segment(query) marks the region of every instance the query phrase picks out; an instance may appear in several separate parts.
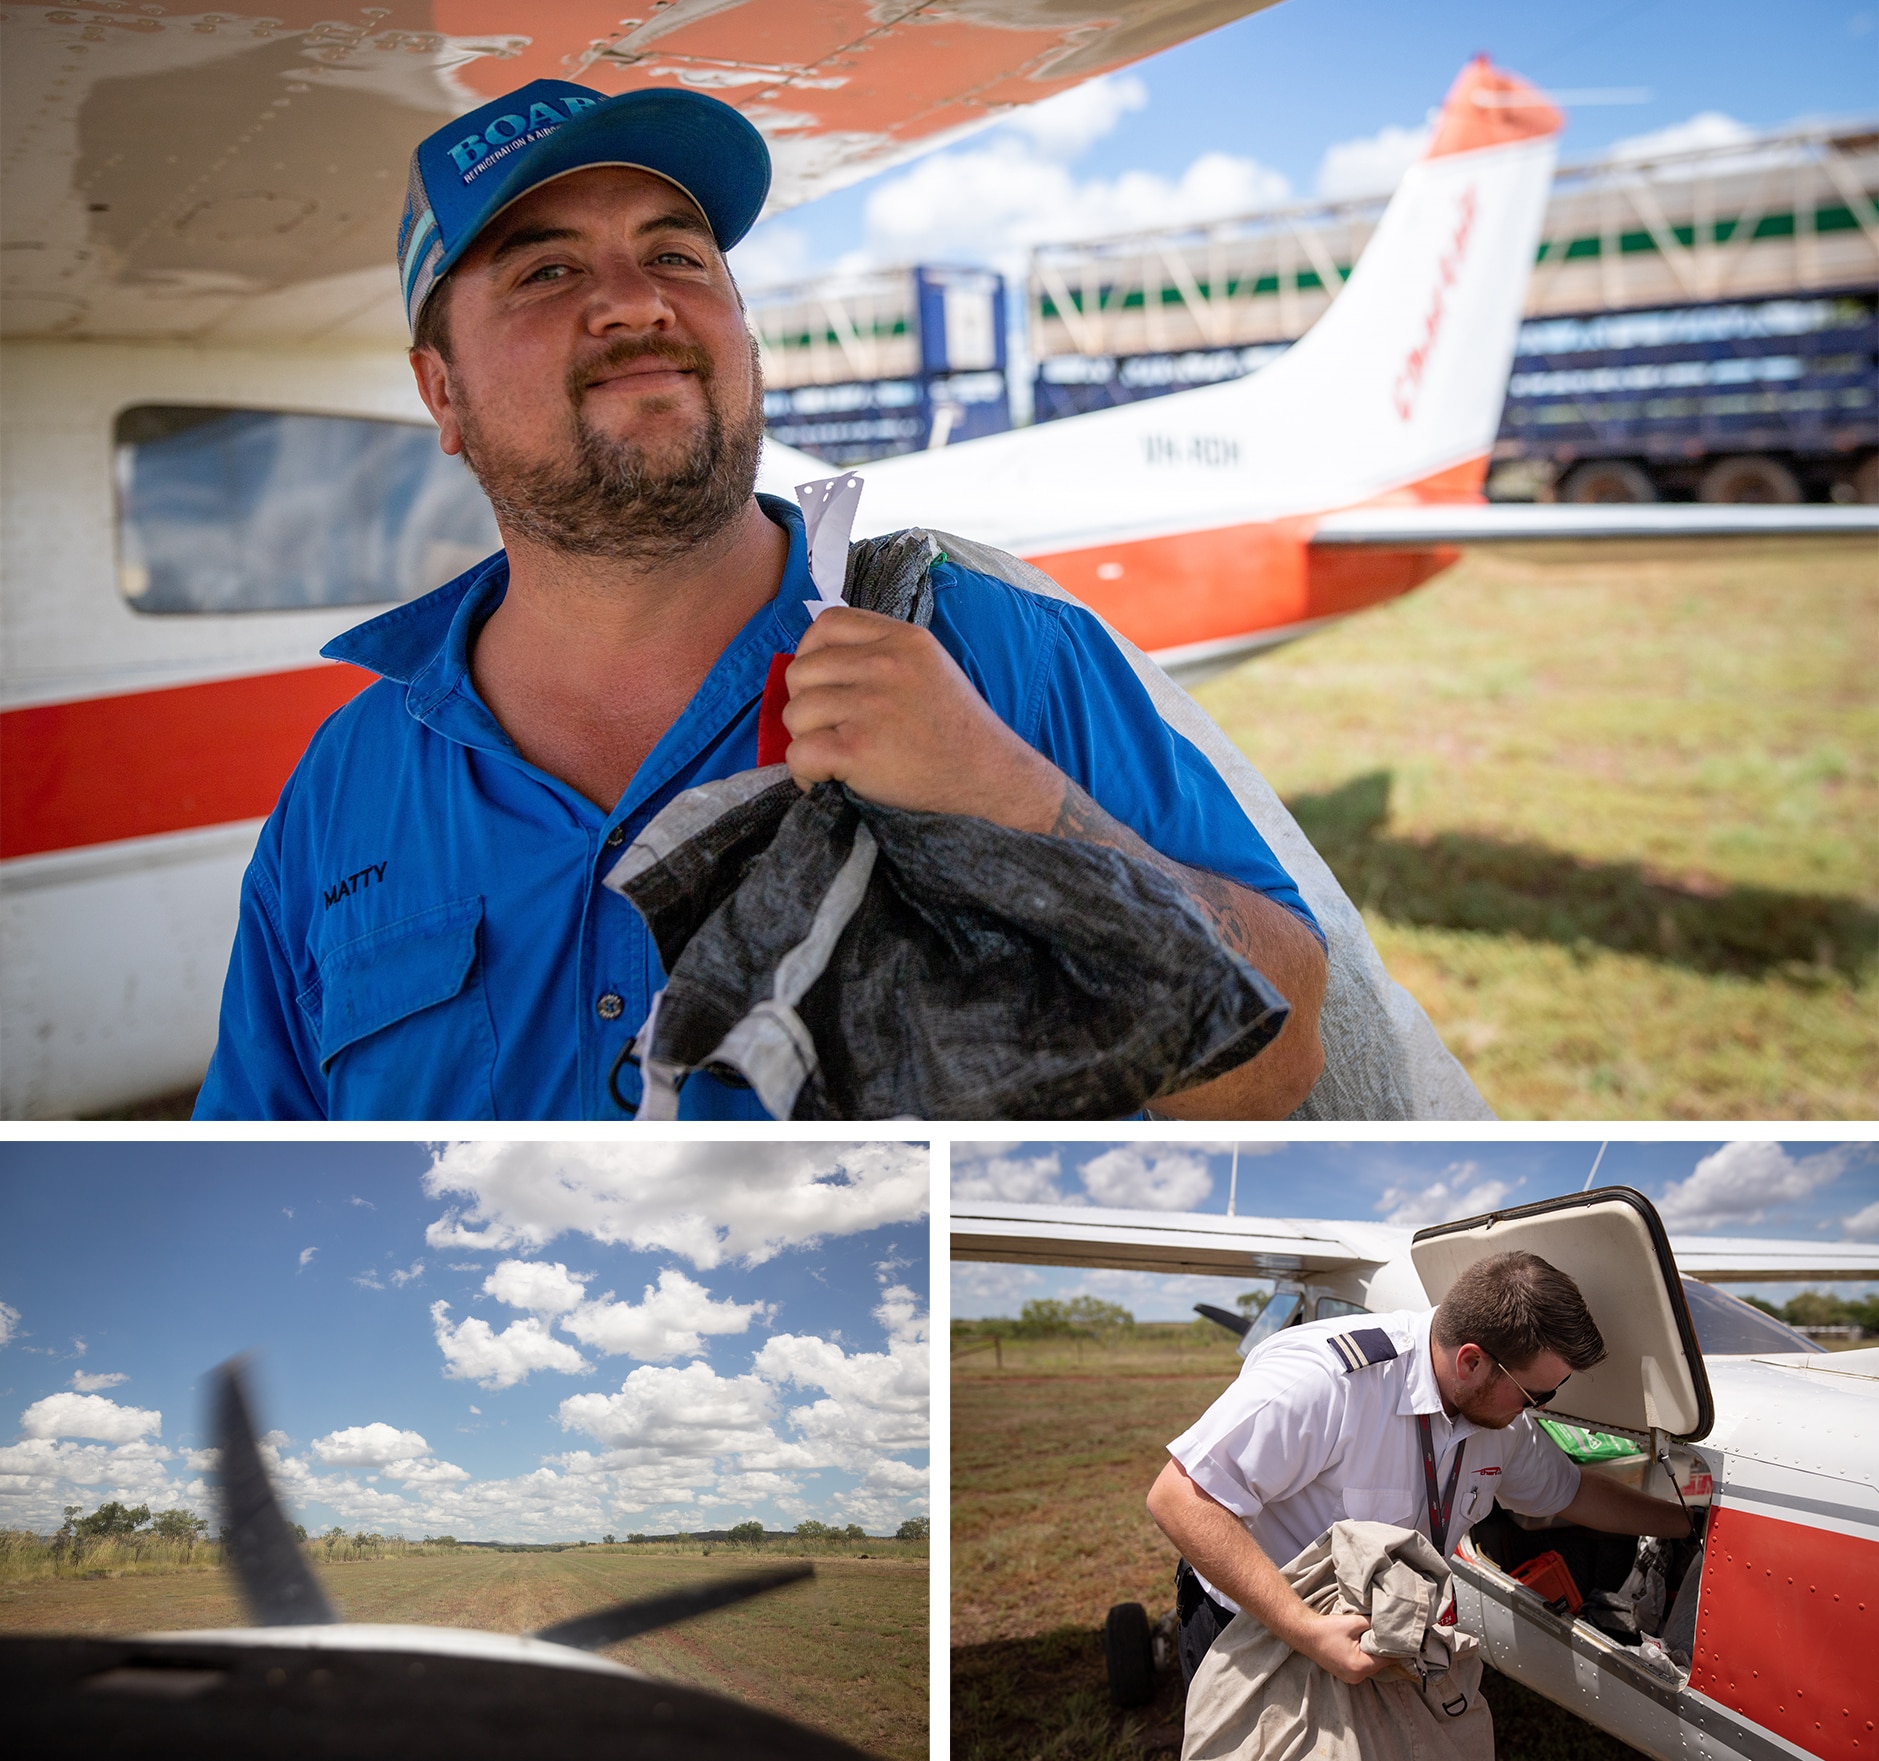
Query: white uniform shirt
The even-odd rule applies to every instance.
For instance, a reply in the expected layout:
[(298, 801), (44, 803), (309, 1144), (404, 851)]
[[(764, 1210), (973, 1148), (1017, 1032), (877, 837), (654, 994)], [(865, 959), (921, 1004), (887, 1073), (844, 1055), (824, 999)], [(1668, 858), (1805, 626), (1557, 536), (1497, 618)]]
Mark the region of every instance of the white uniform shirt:
[[(1234, 1384), (1168, 1450), (1199, 1488), (1236, 1515), (1275, 1564), (1284, 1566), (1340, 1519), (1368, 1520), (1431, 1532), (1417, 1414), (1429, 1415), (1440, 1489), (1446, 1487), (1457, 1447), (1465, 1450), (1447, 1537), (1448, 1552), (1497, 1502), (1524, 1515), (1552, 1516), (1572, 1501), (1580, 1484), (1578, 1467), (1524, 1414), (1503, 1430), (1481, 1428), (1462, 1417), (1446, 1418), (1430, 1355), (1431, 1311), (1349, 1315), (1284, 1330), (1252, 1351)], [(1358, 1346), (1341, 1351), (1331, 1341), (1352, 1335)], [(1385, 1358), (1376, 1331), (1386, 1335), (1396, 1355)], [(1238, 1605), (1209, 1584), (1213, 1598), (1233, 1610)]]

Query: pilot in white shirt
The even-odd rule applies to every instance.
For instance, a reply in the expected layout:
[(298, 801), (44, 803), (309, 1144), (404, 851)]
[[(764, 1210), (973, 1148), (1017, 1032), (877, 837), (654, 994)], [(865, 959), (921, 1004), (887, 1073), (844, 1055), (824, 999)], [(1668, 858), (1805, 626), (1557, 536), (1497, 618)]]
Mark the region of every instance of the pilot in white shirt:
[(1385, 1666), (1358, 1643), (1369, 1622), (1359, 1614), (1308, 1609), (1280, 1570), (1341, 1519), (1379, 1521), (1422, 1532), (1447, 1554), (1496, 1501), (1519, 1513), (1552, 1517), (1610, 1533), (1685, 1535), (1690, 1527), (1682, 1510), (1603, 1475), (1584, 1475), (1530, 1419), (1573, 1376), (1605, 1358), (1605, 1344), (1574, 1280), (1533, 1253), (1507, 1252), (1477, 1260), (1454, 1280), (1435, 1312), (1348, 1316), (1281, 1332), (1252, 1352), (1235, 1383), (1169, 1451), (1170, 1457), (1148, 1495), (1149, 1512), (1183, 1555), (1178, 1581), (1182, 1669), (1189, 1678), (1223, 1626), (1240, 1612), (1346, 1683), (1356, 1685)]
[[(1378, 1521), (1431, 1534), (1418, 1414), (1428, 1418), (1440, 1486), (1447, 1486), (1459, 1449), (1463, 1458), (1446, 1537), (1430, 1536), (1448, 1554), (1496, 1502), (1525, 1515), (1552, 1516), (1569, 1504), (1579, 1489), (1580, 1470), (1524, 1412), (1504, 1429), (1482, 1428), (1463, 1415), (1447, 1416), (1429, 1352), (1433, 1311), (1347, 1316), (1286, 1329), (1251, 1352), (1235, 1382), (1168, 1450), (1197, 1486), (1241, 1520), (1272, 1561), (1289, 1562), (1340, 1519)], [(1232, 1613), (1240, 1605), (1196, 1572), (1208, 1594)]]

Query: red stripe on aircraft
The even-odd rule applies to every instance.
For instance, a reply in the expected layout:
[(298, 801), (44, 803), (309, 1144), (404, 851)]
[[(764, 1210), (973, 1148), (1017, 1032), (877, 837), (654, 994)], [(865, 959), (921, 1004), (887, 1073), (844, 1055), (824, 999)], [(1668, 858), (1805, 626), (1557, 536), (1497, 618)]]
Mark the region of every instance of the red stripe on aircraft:
[[(373, 674), (348, 666), (327, 663), (318, 667), (0, 712), (0, 858), (19, 857), (266, 816), (319, 723), (372, 681)], [(1034, 562), (1143, 649), (1156, 650), (1256, 633), (1358, 610), (1408, 591), (1456, 560), (1453, 548), (1378, 550), (1310, 547), (1315, 518), (1303, 517), (1032, 556)], [(1483, 455), (1375, 500), (1379, 506), (1478, 501), (1487, 463)]]
[(326, 664), (313, 668), (22, 708), (0, 714), (0, 858), (16, 857), (261, 817), (271, 812), (284, 783), (319, 724), (372, 681), (375, 675), (350, 665)]
[[(1233, 526), (1026, 556), (1031, 561), (1143, 650), (1154, 651), (1246, 635), (1352, 612), (1410, 591), (1453, 563), (1461, 552), (1451, 546), (1410, 549), (1312, 547), (1313, 516)], [(1483, 454), (1362, 505), (1378, 507), (1479, 504), (1488, 460)]]
[(1825, 1761), (1868, 1761), (1879, 1753), (1879, 1713), (1872, 1698), (1873, 1660), (1879, 1636), (1879, 1543), (1723, 1506), (1711, 1512), (1690, 1686)]

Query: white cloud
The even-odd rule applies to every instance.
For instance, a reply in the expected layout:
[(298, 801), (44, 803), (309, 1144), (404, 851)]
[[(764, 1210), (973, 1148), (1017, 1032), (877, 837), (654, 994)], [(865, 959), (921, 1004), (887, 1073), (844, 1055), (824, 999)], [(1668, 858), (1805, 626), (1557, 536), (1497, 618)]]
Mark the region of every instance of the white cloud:
[(574, 1308), (585, 1299), (585, 1277), (569, 1273), (564, 1264), (505, 1260), (484, 1280), (483, 1291), (509, 1306), (544, 1316), (553, 1316)]
[(455, 1484), (468, 1481), (471, 1477), (467, 1470), (455, 1464), (431, 1459), (401, 1459), (386, 1464), (384, 1470), (385, 1476), (410, 1485), (426, 1486)]
[(599, 1300), (582, 1304), (562, 1320), (563, 1328), (585, 1344), (609, 1355), (627, 1355), (649, 1363), (663, 1363), (682, 1356), (695, 1356), (705, 1351), (703, 1336), (745, 1333), (753, 1319), (767, 1314), (766, 1304), (714, 1300), (707, 1289), (671, 1267), (660, 1271), (657, 1286), (646, 1286), (640, 1305), (613, 1301), (611, 1291)]
[(926, 1320), (911, 1289), (893, 1285), (874, 1312), (889, 1337), (887, 1351), (847, 1353), (835, 1342), (811, 1336), (778, 1335), (767, 1341), (752, 1362), (757, 1374), (779, 1383), (822, 1390), (827, 1397), (790, 1414), (794, 1426), (838, 1465), (865, 1470), (881, 1465), (864, 1458), (925, 1448), (928, 1440), (929, 1369)]
[(62, 1506), (75, 1503), (91, 1507), (110, 1499), (162, 1509), (181, 1504), (204, 1510), (212, 1493), (200, 1479), (177, 1484), (168, 1471), (172, 1453), (154, 1441), (142, 1438), (115, 1445), (30, 1437), (0, 1450), (0, 1526), (26, 1528), (44, 1532), (58, 1527)]
[(362, 1426), (355, 1426), (333, 1432), (314, 1441), (311, 1446), (314, 1454), (327, 1466), (381, 1468), (392, 1461), (429, 1455), (429, 1447), (425, 1439), (414, 1431), (400, 1430), (381, 1421)]
[(130, 1378), (124, 1373), (111, 1372), (91, 1374), (83, 1372), (74, 1372), (71, 1387), (81, 1393), (93, 1393), (125, 1383)]
[(482, 1319), (470, 1316), (454, 1328), (446, 1316), (450, 1305), (441, 1299), (431, 1305), (434, 1334), (446, 1361), (445, 1376), (476, 1381), (482, 1386), (496, 1391), (515, 1385), (539, 1368), (572, 1374), (586, 1372), (591, 1367), (570, 1344), (553, 1337), (545, 1323), (533, 1315), (517, 1321), (498, 1334)]
[(1879, 1200), (1842, 1220), (1843, 1233), (1848, 1238), (1858, 1240), (1879, 1239)]
[(727, 261), (737, 286), (748, 292), (778, 287), (810, 278), (815, 272), (810, 236), (800, 227), (775, 218), (759, 225), (728, 254)]
[(704, 1363), (693, 1363), (680, 1368), (648, 1366), (630, 1371), (617, 1394), (586, 1393), (564, 1399), (557, 1414), (564, 1429), (580, 1431), (611, 1450), (673, 1456), (694, 1460), (727, 1453), (766, 1449), (776, 1440), (770, 1425), (780, 1409), (776, 1389), (756, 1374), (723, 1377)]
[(0, 1348), (10, 1343), (17, 1333), (21, 1317), (19, 1311), (5, 1302), (0, 1302)]
[(955, 1262), (951, 1268), (952, 1313), (959, 1318), (1018, 1317), (1024, 1302), (1043, 1292), (1048, 1277), (1041, 1268), (993, 1263)]
[(1806, 1200), (1815, 1190), (1833, 1182), (1853, 1158), (1854, 1146), (1841, 1145), (1810, 1156), (1792, 1157), (1781, 1144), (1765, 1141), (1735, 1140), (1701, 1159), (1688, 1179), (1668, 1185), (1655, 1204), (1667, 1226), (1698, 1232), (1757, 1223), (1772, 1209)]
[(1432, 1181), (1403, 1181), (1386, 1189), (1376, 1207), (1388, 1210), (1384, 1220), (1390, 1224), (1416, 1228), (1482, 1213), (1493, 1209), (1513, 1188), (1505, 1181), (1480, 1178), (1480, 1166), (1472, 1160), (1449, 1164), (1442, 1177)]
[(1044, 157), (1070, 162), (1112, 131), (1125, 115), (1145, 108), (1150, 100), (1147, 87), (1134, 75), (1110, 75), (1089, 81), (1011, 114), (1003, 125), (1030, 142)]
[(1138, 230), (1198, 224), (1280, 204), (1291, 195), (1286, 178), (1251, 159), (1212, 150), (1195, 158), (1176, 181), (1150, 171), (1130, 170), (1113, 179), (1078, 180), (1069, 169), (1022, 138), (1005, 135), (981, 147), (932, 154), (870, 193), (864, 211), (869, 256), (881, 266), (929, 258), (992, 263), (1011, 273), (1021, 272), (1026, 253), (1035, 245)]
[(21, 1430), (28, 1439), (87, 1438), (113, 1444), (124, 1444), (161, 1433), (161, 1411), (123, 1406), (99, 1395), (61, 1392), (32, 1403), (21, 1415)]
[(1324, 152), (1314, 181), (1317, 195), (1327, 201), (1339, 201), (1392, 193), (1404, 174), (1426, 151), (1432, 135), (1431, 123), (1415, 128), (1387, 125), (1374, 134), (1334, 143)]
[[(631, 1371), (616, 1394), (582, 1393), (560, 1403), (562, 1427), (592, 1437), (604, 1453), (574, 1452), (557, 1463), (572, 1477), (614, 1476), (622, 1512), (693, 1509), (701, 1514), (766, 1496), (788, 1497), (798, 1492), (801, 1477), (832, 1468), (853, 1476), (855, 1484), (832, 1499), (835, 1513), (866, 1525), (898, 1520), (925, 1497), (927, 1469), (903, 1458), (928, 1444), (928, 1324), (911, 1289), (891, 1285), (874, 1312), (888, 1340), (884, 1351), (848, 1351), (835, 1339), (781, 1334), (765, 1342), (746, 1374), (725, 1377), (700, 1361), (680, 1368), (642, 1367)], [(822, 1398), (787, 1407), (785, 1389), (818, 1390)]]
[(732, 1259), (757, 1265), (790, 1248), (926, 1216), (929, 1200), (929, 1152), (925, 1146), (896, 1143), (831, 1144), (756, 1142), (670, 1144), (481, 1142), (450, 1145), (438, 1151), (424, 1181), (431, 1196), (463, 1198), (426, 1232), (433, 1248), (538, 1249), (564, 1232), (583, 1233), (601, 1242), (671, 1253), (707, 1270)]
[(389, 1275), (393, 1285), (401, 1287), (420, 1278), (425, 1268), (424, 1261), (420, 1259), (414, 1261), (410, 1267), (402, 1270), (394, 1269)]
[(1606, 151), (1603, 157), (1612, 162), (1632, 162), (1675, 153), (1723, 148), (1746, 143), (1754, 138), (1755, 131), (1724, 113), (1712, 110), (1701, 112), (1682, 122), (1616, 141)]
[(314, 1257), (318, 1250), (316, 1246), (309, 1246), (301, 1251), (298, 1262), (299, 1268), (304, 1269)]
[[(1064, 1197), (1057, 1184), (1062, 1169), (1058, 1151), (1035, 1146), (955, 1143), (951, 1160), (951, 1188), (954, 1201), (992, 1201), (1022, 1203), (1063, 1203)], [(1029, 1148), (1041, 1152), (1024, 1156), (1008, 1152)]]
[(1078, 1172), (1093, 1201), (1104, 1206), (1189, 1212), (1212, 1194), (1213, 1182), (1205, 1157), (1188, 1149), (1128, 1143), (1108, 1150), (1086, 1162)]

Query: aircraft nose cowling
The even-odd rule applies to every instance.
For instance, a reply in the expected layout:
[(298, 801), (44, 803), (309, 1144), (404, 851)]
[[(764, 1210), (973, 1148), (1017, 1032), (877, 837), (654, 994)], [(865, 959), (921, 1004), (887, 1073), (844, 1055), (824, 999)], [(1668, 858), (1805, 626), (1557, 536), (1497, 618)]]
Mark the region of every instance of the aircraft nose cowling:
[(273, 1761), (535, 1761), (577, 1761), (589, 1756), (636, 1761), (866, 1761), (863, 1752), (827, 1735), (706, 1692), (634, 1675), (619, 1666), (540, 1641), (443, 1629), (378, 1629), (345, 1626), (135, 1638), (0, 1638), (0, 1691), (22, 1752), (47, 1756), (130, 1758), (264, 1753)]

